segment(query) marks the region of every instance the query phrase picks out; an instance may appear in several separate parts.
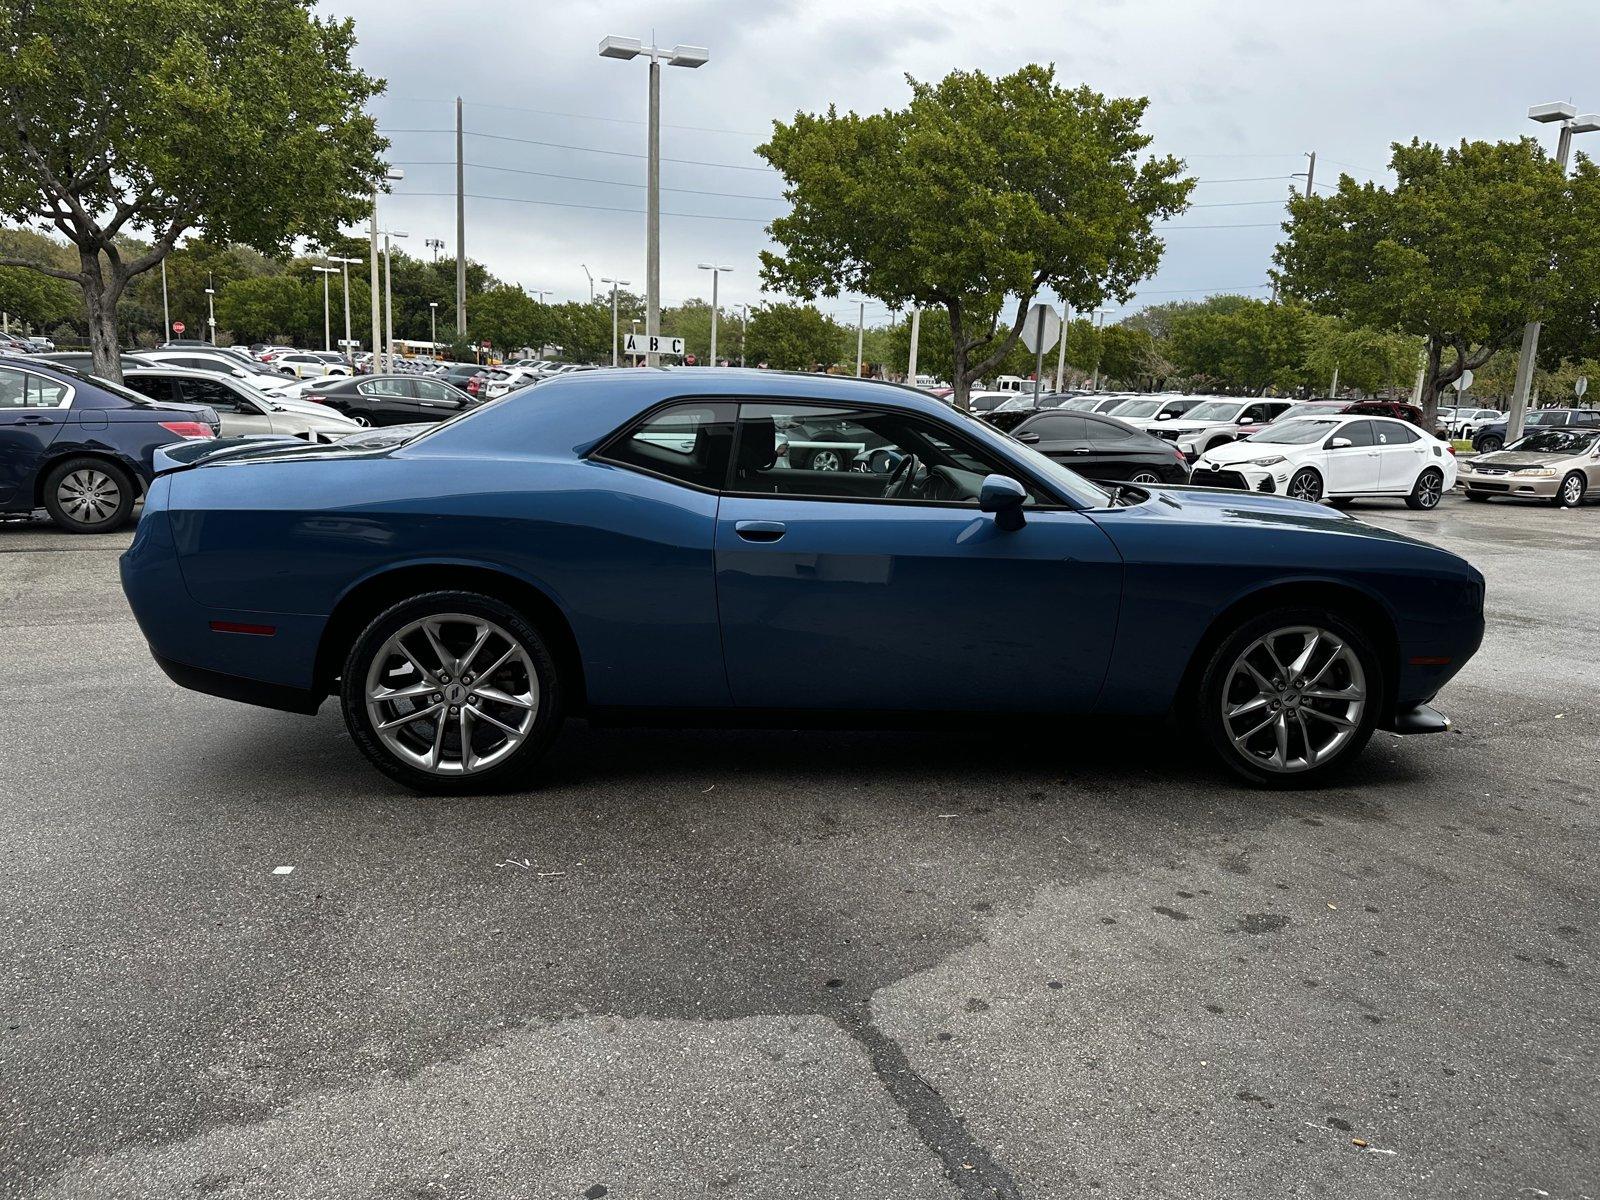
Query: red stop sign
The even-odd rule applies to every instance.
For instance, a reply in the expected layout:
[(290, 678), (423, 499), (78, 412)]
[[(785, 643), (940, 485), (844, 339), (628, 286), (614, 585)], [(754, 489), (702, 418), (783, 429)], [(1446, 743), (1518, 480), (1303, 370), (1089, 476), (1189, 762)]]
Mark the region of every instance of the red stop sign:
[(685, 358), (686, 365), (696, 365), (696, 357), (692, 354), (688, 354)]
[(180, 321), (175, 321), (172, 325), (173, 332), (177, 334), (181, 334), (185, 331), (186, 327), (184, 323)]

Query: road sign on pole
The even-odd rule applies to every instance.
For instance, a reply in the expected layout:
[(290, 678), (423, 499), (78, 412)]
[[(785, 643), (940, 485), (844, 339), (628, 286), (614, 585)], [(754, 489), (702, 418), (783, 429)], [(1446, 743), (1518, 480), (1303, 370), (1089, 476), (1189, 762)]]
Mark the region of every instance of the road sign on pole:
[(1473, 371), (1469, 369), (1463, 371), (1455, 382), (1455, 386), (1459, 392), (1463, 392), (1471, 387), (1475, 378)]
[(680, 337), (649, 335), (635, 332), (625, 335), (624, 349), (627, 354), (638, 355), (667, 354), (682, 357), (685, 352), (685, 340)]
[(1061, 319), (1052, 306), (1039, 302), (1031, 307), (1024, 321), (1021, 339), (1030, 351), (1035, 352), (1034, 393), (1036, 401), (1041, 393), (1043, 384), (1043, 353), (1055, 345), (1060, 336), (1062, 326)]
[(1574, 387), (1575, 394), (1580, 397), (1584, 396), (1588, 389), (1589, 380), (1587, 376), (1577, 378)]
[(172, 329), (174, 333), (180, 335), (185, 332), (186, 326), (182, 321), (176, 321), (172, 323)]

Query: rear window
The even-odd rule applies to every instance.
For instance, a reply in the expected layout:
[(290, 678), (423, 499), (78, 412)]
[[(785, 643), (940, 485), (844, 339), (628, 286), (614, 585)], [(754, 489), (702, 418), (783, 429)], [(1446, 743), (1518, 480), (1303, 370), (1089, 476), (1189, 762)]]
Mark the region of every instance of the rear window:
[(598, 457), (607, 461), (708, 490), (720, 490), (726, 483), (734, 429), (734, 407), (725, 403), (691, 402), (673, 405), (645, 417), (606, 446)]

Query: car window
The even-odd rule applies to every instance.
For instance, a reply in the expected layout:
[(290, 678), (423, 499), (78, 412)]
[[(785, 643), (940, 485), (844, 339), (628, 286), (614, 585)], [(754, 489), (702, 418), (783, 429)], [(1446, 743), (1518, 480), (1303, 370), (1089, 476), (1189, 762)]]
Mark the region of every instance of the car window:
[(1244, 407), (1242, 403), (1233, 401), (1209, 401), (1199, 405), (1185, 414), (1185, 419), (1192, 421), (1203, 421), (1220, 423), (1233, 421)]
[(1086, 417), (1069, 413), (1056, 413), (1032, 420), (1017, 432), (1036, 433), (1042, 441), (1066, 441), (1079, 442), (1086, 441), (1088, 437), (1088, 427)]
[(1566, 424), (1565, 414), (1547, 411), (1528, 413), (1525, 418), (1524, 425), (1551, 426), (1560, 426)]
[(173, 398), (173, 391), (170, 376), (127, 375), (124, 380), (125, 385), (154, 400), (169, 403)]
[(180, 378), (177, 382), (179, 398), (183, 403), (208, 405), (220, 414), (239, 413), (250, 414), (254, 413), (253, 407), (244, 402), (241, 397), (220, 380)]
[(1373, 422), (1366, 420), (1358, 420), (1349, 422), (1336, 430), (1333, 436), (1348, 439), (1353, 447), (1367, 447), (1376, 444), (1373, 428)]
[[(819, 405), (751, 402), (741, 405), (732, 490), (751, 494), (914, 503), (951, 503), (977, 506), (983, 478), (989, 474), (1015, 474), (1009, 467), (938, 423), (905, 412)], [(1031, 493), (1027, 503), (1037, 503), (1039, 498)]]
[(406, 380), (382, 378), (364, 381), (358, 385), (358, 391), (364, 396), (389, 397), (403, 397), (407, 394), (406, 389)]
[(1143, 440), (1147, 435), (1132, 427), (1123, 425), (1116, 421), (1095, 420), (1086, 418), (1088, 440), (1094, 444), (1117, 444)]
[(603, 448), (599, 458), (706, 489), (720, 489), (726, 482), (733, 439), (734, 405), (723, 403), (692, 402), (674, 405), (649, 415)]
[(1387, 436), (1388, 444), (1407, 444), (1414, 443), (1420, 440), (1421, 435), (1417, 427), (1399, 422), (1374, 422), (1374, 426), (1380, 426), (1379, 433)]
[(434, 400), (453, 400), (457, 398), (454, 392), (445, 385), (431, 380), (418, 380), (413, 383), (422, 398)]

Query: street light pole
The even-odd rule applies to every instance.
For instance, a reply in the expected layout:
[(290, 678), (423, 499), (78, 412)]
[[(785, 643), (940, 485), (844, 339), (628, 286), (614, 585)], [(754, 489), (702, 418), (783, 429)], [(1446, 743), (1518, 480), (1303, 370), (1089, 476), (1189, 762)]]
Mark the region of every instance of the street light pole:
[(438, 301), (429, 302), (430, 312), (430, 341), (436, 353), (437, 348), (437, 315)]
[[(381, 184), (373, 188), (369, 238), (370, 254), (370, 290), (372, 362), (373, 373), (384, 373), (381, 358), (382, 347), (381, 334), (382, 323), (378, 246), (379, 226), (378, 205)], [(389, 168), (384, 175), (384, 182), (400, 181), (405, 176), (402, 168)]]
[(171, 324), (168, 297), (168, 284), (166, 260), (164, 256), (161, 261), (162, 294), (163, 302), (163, 340), (169, 339), (171, 335)]
[(1068, 334), (1071, 322), (1071, 307), (1063, 298), (1062, 329), (1060, 343), (1058, 349), (1058, 360), (1055, 376), (1055, 392), (1061, 392), (1064, 384), (1064, 368)]
[[(1521, 438), (1543, 322), (1536, 319), (1526, 323), (1520, 350), (1513, 394), (1507, 416), (1506, 445)], [(1560, 122), (1556, 159), (1563, 177), (1566, 176), (1573, 134), (1600, 131), (1600, 114), (1578, 115), (1574, 106), (1563, 101), (1531, 107), (1527, 114), (1530, 119), (1542, 123)]]
[(344, 340), (344, 349), (347, 362), (354, 371), (354, 356), (352, 340), (349, 273), (349, 265), (361, 260), (342, 256), (334, 260), (343, 265)]
[(594, 290), (595, 279), (585, 264), (580, 264), (588, 279), (589, 287), (589, 299), (592, 304), (595, 298), (595, 288)]
[(907, 374), (906, 383), (910, 386), (916, 386), (920, 336), (920, 307), (913, 306), (911, 310), (910, 325), (910, 340), (907, 367)]
[(709, 365), (717, 366), (717, 341), (719, 312), (718, 279), (720, 273), (730, 273), (734, 268), (708, 263), (700, 263), (697, 268), (712, 272), (712, 302)]
[(741, 303), (740, 359), (740, 367), (744, 368), (746, 364), (746, 346), (748, 326), (748, 303)]
[[(601, 282), (611, 285), (612, 330), (611, 347), (611, 366), (616, 367), (620, 366), (619, 353), (618, 287), (629, 286), (629, 281), (612, 278), (602, 278)], [(647, 327), (647, 337), (649, 332)]]
[(1091, 392), (1098, 392), (1101, 354), (1101, 334), (1105, 315), (1111, 310), (1107, 309), (1098, 309), (1094, 311), (1095, 355)]
[(311, 270), (322, 275), (324, 280), (324, 318), (325, 352), (331, 352), (330, 284), (329, 276), (339, 273), (338, 268), (329, 266), (314, 266)]
[[(696, 68), (704, 64), (709, 56), (706, 48), (680, 45), (667, 49), (653, 44), (647, 47), (638, 39), (607, 36), (598, 44), (600, 57), (631, 59), (643, 54), (649, 55), (649, 97), (648, 116), (646, 336), (659, 336), (660, 266), (660, 68), (663, 57), (668, 65)], [(647, 356), (647, 366), (657, 366), (657, 356), (653, 352)]]
[(214, 346), (216, 342), (214, 307), (214, 281), (211, 275), (208, 271), (208, 286), (205, 290), (208, 300), (208, 322), (210, 343)]

